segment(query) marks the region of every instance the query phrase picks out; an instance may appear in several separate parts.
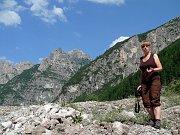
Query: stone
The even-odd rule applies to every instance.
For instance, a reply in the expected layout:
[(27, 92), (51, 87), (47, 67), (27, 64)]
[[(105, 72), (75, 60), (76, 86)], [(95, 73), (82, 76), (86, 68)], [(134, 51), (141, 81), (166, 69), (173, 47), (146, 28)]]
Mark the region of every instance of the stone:
[(122, 135), (123, 133), (123, 128), (122, 123), (118, 122), (114, 122), (112, 126), (113, 134), (116, 135)]
[(3, 122), (1, 123), (2, 127), (6, 129), (11, 127), (12, 125), (12, 121), (6, 121), (8, 122)]
[(33, 131), (35, 127), (31, 125), (27, 125), (29, 126), (26, 126), (24, 131), (26, 135), (27, 134), (32, 134)]

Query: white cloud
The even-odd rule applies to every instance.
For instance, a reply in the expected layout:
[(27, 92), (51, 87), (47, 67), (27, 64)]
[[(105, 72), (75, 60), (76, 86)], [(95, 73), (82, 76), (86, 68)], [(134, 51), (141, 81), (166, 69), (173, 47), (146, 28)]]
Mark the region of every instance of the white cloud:
[(53, 13), (55, 13), (53, 14), (59, 17), (59, 19), (62, 19), (60, 20), (66, 22), (67, 20), (65, 14), (64, 16), (64, 12), (62, 8), (57, 8), (59, 7), (54, 6), (52, 12)]
[(15, 25), (17, 25), (21, 23), (21, 18), (18, 13), (20, 11), (24, 9), (22, 6), (18, 5), (16, 1), (14, 0), (4, 0), (2, 4), (0, 4), (0, 23), (2, 23), (6, 26)]
[(125, 0), (88, 0), (88, 1), (101, 4), (107, 4), (116, 5), (120, 5), (125, 3)]
[(36, 14), (38, 14), (44, 10), (46, 10), (48, 5), (49, 5), (48, 1), (46, 0), (28, 0), (25, 2), (29, 5), (31, 5), (31, 6), (30, 10)]
[[(38, 17), (43, 21), (52, 24), (57, 22), (58, 21), (66, 22), (67, 20), (67, 19), (64, 13), (65, 10), (61, 8), (54, 5), (50, 5), (51, 0), (26, 0), (22, 1), (27, 5), (23, 6), (19, 5), (17, 2), (17, 0), (2, 0), (4, 1), (0, 3), (0, 23), (4, 24), (6, 26), (17, 25), (21, 24), (21, 18), (19, 14), (20, 11), (27, 10), (25, 11), (29, 10), (31, 11), (33, 15)], [(62, 3), (65, 1), (63, 0), (56, 0), (57, 2)], [(70, 0), (72, 2), (77, 2), (77, 0)], [(52, 6), (53, 6), (51, 9), (49, 8)], [(69, 0), (67, 1), (69, 2)]]
[(109, 48), (115, 45), (116, 43), (124, 41), (124, 40), (130, 38), (128, 37), (122, 36), (112, 42), (109, 46)]
[(20, 50), (20, 48), (21, 47), (17, 46), (16, 45), (15, 50)]
[(58, 9), (55, 5), (53, 8), (53, 12), (54, 14), (59, 16), (63, 14), (63, 9), (59, 8)]
[(84, 13), (83, 12), (79, 10), (77, 10), (76, 13), (80, 15)]
[(13, 0), (6, 0), (1, 4), (0, 5), (0, 6), (3, 10), (3, 8), (6, 9), (10, 9), (10, 10), (17, 5), (17, 2)]
[(5, 10), (9, 10), (18, 12), (19, 11), (24, 10), (24, 7), (19, 5), (18, 4), (15, 0), (4, 0), (2, 4), (0, 4), (0, 9)]
[(4, 56), (0, 56), (0, 60), (5, 60), (8, 59)]
[(21, 18), (16, 12), (12, 11), (0, 11), (0, 23), (2, 23), (7, 26), (13, 25), (17, 25), (21, 23)]
[(6, 61), (10, 63), (15, 63), (13, 61), (9, 60), (4, 56), (0, 56), (0, 61)]
[(25, 2), (29, 5), (31, 5), (30, 9), (35, 17), (36, 16), (37, 16), (41, 18), (41, 20), (43, 20), (45, 22), (53, 24), (54, 23), (58, 21), (59, 20), (65, 22), (67, 21), (66, 16), (65, 17), (63, 9), (55, 6), (53, 6), (53, 9), (48, 9), (49, 4), (48, 0), (28, 0)]
[(39, 58), (39, 62), (40, 62), (45, 58)]
[(77, 32), (73, 32), (76, 37), (80, 38), (81, 36), (81, 34)]

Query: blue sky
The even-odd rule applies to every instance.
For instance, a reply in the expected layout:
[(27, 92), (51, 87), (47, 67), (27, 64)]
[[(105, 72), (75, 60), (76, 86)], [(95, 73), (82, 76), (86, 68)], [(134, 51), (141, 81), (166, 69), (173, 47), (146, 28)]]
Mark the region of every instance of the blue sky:
[(14, 63), (29, 61), (35, 63), (39, 63), (41, 59), (49, 56), (51, 52), (57, 48), (60, 48), (66, 52), (76, 49), (80, 49), (94, 59), (105, 52), (108, 48), (118, 41), (134, 35), (142, 33), (157, 27), (180, 15), (180, 0), (0, 0), (0, 60), (8, 60)]

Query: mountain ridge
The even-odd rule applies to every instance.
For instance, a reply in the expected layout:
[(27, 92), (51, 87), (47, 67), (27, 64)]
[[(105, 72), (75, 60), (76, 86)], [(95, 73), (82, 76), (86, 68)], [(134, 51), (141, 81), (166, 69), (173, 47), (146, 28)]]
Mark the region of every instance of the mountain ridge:
[(37, 64), (28, 69), (24, 70), (21, 74), (15, 76), (5, 84), (1, 86), (0, 93), (0, 104), (3, 105), (8, 105), (29, 104), (39, 104), (45, 102), (51, 102), (57, 93), (59, 93), (63, 84), (82, 66), (88, 63), (92, 60), (88, 55), (79, 50), (72, 51), (71, 53), (67, 53), (63, 52), (63, 50), (59, 48), (58, 48), (52, 52), (49, 57), (43, 59), (40, 64)]

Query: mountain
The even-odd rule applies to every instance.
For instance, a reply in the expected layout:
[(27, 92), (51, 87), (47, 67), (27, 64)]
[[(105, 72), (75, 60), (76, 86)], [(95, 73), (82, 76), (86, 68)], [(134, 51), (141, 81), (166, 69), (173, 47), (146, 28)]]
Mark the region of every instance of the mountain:
[[(91, 93), (95, 91), (99, 91), (100, 90), (107, 85), (109, 86), (109, 89), (121, 83), (125, 78), (134, 73), (138, 70), (139, 58), (143, 55), (139, 44), (143, 40), (149, 40), (152, 45), (152, 52), (157, 53), (161, 51), (175, 41), (180, 38), (180, 17), (176, 17), (168, 22), (154, 29), (144, 33), (136, 35), (122, 42), (117, 43), (117, 44), (108, 50), (102, 55), (97, 58), (93, 61), (87, 66), (81, 68), (62, 88), (62, 92), (59, 96), (56, 101), (60, 100), (61, 101), (64, 97), (68, 100), (73, 100), (84, 93), (85, 94)], [(125, 94), (126, 88), (124, 88), (124, 97), (128, 95)], [(139, 81), (137, 80), (130, 80), (133, 81)], [(133, 83), (130, 84), (133, 85)], [(133, 86), (136, 87), (138, 86)]]
[[(71, 76), (82, 66), (88, 64), (92, 59), (81, 51), (82, 50), (71, 50), (73, 51), (67, 53), (63, 52), (64, 51), (59, 48), (57, 49), (51, 53), (49, 57), (43, 59), (40, 64), (37, 64), (28, 69), (27, 69), (15, 76), (5, 84), (1, 85), (0, 94), (0, 104), (3, 105), (9, 105), (30, 104), (41, 104), (45, 102), (51, 102), (61, 91), (62, 86), (66, 83)], [(14, 72), (11, 68), (10, 73)], [(19, 63), (16, 67), (18, 67)]]

